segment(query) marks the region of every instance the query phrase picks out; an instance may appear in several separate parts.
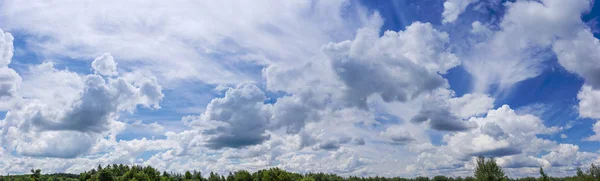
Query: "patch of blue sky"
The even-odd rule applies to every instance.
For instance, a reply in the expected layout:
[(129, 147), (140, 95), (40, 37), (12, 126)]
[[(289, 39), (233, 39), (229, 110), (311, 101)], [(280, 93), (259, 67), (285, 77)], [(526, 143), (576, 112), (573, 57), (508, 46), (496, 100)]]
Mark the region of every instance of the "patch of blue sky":
[(442, 75), (447, 80), (449, 84), (451, 89), (454, 91), (456, 96), (459, 97), (463, 96), (464, 94), (471, 93), (471, 89), (473, 81), (473, 78), (470, 73), (465, 70), (463, 66), (458, 66), (448, 70), (446, 74)]
[(141, 159), (145, 161), (150, 159), (153, 156), (157, 154), (163, 152), (158, 150), (153, 150), (151, 151), (146, 151), (141, 154), (140, 155), (136, 157), (136, 161), (137, 160)]

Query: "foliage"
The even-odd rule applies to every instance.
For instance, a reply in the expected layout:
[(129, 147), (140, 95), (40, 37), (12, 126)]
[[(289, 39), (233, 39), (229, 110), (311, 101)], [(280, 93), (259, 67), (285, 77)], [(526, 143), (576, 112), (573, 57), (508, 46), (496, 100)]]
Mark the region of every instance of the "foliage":
[(504, 172), (497, 164), (494, 158), (490, 158), (486, 160), (483, 156), (479, 156), (478, 158), (477, 156), (477, 165), (475, 171), (475, 177), (477, 181), (497, 181), (508, 180), (505, 176)]
[(600, 167), (593, 165), (587, 170), (578, 169), (576, 176), (559, 178), (548, 176), (541, 167), (540, 170), (540, 178), (529, 177), (514, 179), (510, 179), (504, 175), (503, 169), (499, 167), (492, 158), (486, 159), (482, 157), (477, 157), (477, 167), (474, 173), (475, 177), (451, 177), (440, 175), (431, 178), (427, 177), (416, 177), (411, 179), (396, 177), (392, 178), (378, 177), (342, 177), (335, 174), (317, 173), (298, 174), (286, 171), (279, 168), (273, 168), (261, 170), (253, 173), (243, 170), (238, 171), (224, 175), (212, 172), (203, 177), (201, 172), (193, 171), (187, 171), (183, 173), (173, 173), (161, 172), (150, 166), (143, 167), (111, 164), (104, 167), (99, 166), (96, 168), (82, 173), (78, 175), (72, 174), (41, 174), (41, 170), (31, 170), (31, 174), (26, 175), (4, 176), (0, 176), (0, 181), (477, 181), (497, 181), (501, 180), (520, 181), (600, 181)]

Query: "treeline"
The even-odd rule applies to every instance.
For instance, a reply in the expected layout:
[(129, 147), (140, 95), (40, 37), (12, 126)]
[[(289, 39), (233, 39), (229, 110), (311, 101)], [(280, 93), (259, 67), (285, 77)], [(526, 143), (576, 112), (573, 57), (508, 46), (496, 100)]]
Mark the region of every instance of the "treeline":
[(243, 170), (238, 171), (224, 175), (211, 172), (205, 175), (200, 172), (195, 171), (182, 173), (173, 173), (161, 172), (150, 166), (143, 167), (139, 166), (116, 165), (116, 164), (96, 168), (82, 173), (78, 175), (74, 174), (48, 174), (42, 175), (40, 170), (31, 170), (32, 173), (27, 175), (5, 176), (0, 176), (0, 181), (600, 181), (600, 167), (593, 165), (586, 171), (578, 169), (576, 176), (558, 178), (549, 176), (540, 167), (540, 176), (536, 178), (530, 177), (515, 179), (511, 179), (507, 177), (502, 169), (496, 163), (494, 159), (486, 159), (482, 157), (478, 157), (477, 164), (473, 177), (448, 177), (440, 175), (431, 178), (427, 177), (405, 178), (396, 177), (392, 178), (378, 177), (342, 177), (335, 174), (315, 173), (302, 174), (289, 172), (278, 168), (273, 168), (261, 170), (253, 173)]

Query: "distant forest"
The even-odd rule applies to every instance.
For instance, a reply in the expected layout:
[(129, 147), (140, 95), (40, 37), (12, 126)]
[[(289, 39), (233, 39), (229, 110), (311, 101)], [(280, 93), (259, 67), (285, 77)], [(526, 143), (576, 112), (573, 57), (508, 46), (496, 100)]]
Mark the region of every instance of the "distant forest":
[(463, 177), (448, 177), (440, 175), (431, 178), (427, 177), (405, 178), (395, 177), (391, 178), (379, 177), (358, 177), (354, 176), (346, 177), (339, 176), (335, 174), (315, 173), (302, 174), (289, 172), (278, 168), (264, 169), (253, 173), (243, 170), (225, 175), (220, 175), (212, 172), (205, 175), (196, 171), (182, 173), (173, 173), (161, 172), (150, 166), (143, 167), (139, 166), (116, 165), (98, 166), (98, 168), (78, 174), (66, 174), (62, 173), (54, 174), (41, 174), (41, 170), (31, 170), (31, 174), (7, 176), (0, 176), (0, 181), (600, 181), (600, 167), (596, 166), (592, 164), (588, 170), (584, 171), (577, 169), (577, 174), (569, 177), (554, 177), (546, 175), (540, 166), (539, 177), (531, 177), (512, 179), (507, 177), (501, 167), (498, 166), (493, 158), (486, 159), (482, 157), (477, 157), (477, 165), (473, 176)]

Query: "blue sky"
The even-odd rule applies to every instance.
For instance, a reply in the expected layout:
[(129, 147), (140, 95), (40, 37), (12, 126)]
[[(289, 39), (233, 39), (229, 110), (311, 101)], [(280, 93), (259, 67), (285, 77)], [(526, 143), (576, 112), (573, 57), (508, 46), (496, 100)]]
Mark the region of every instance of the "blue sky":
[(556, 176), (573, 174), (575, 168), (600, 163), (600, 50), (598, 17), (600, 5), (589, 0), (502, 1), (498, 0), (428, 0), (368, 1), (346, 0), (325, 1), (185, 2), (56, 1), (50, 2), (27, 2), (6, 0), (0, 2), (0, 107), (2, 115), (0, 138), (0, 174), (24, 173), (34, 166), (46, 172), (79, 172), (104, 164), (114, 163), (151, 165), (163, 170), (179, 172), (189, 169), (224, 173), (240, 169), (255, 170), (272, 167), (278, 167), (297, 172), (327, 172), (345, 175), (414, 177), (440, 175), (464, 176), (472, 174), (474, 155), (494, 156), (510, 177), (537, 175), (539, 166)]

